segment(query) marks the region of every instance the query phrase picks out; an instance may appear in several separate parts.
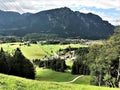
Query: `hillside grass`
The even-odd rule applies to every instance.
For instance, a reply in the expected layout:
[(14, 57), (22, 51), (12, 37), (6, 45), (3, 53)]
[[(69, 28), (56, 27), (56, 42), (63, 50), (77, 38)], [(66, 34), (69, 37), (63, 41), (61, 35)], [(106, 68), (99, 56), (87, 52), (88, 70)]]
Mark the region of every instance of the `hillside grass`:
[(115, 88), (99, 87), (95, 86), (85, 85), (71, 84), (63, 82), (64, 83), (55, 82), (41, 81), (31, 80), (27, 79), (14, 76), (7, 76), (9, 75), (0, 74), (0, 90), (120, 90)]
[(60, 72), (57, 72), (49, 69), (37, 68), (36, 69), (36, 80), (45, 81), (49, 81), (62, 82), (66, 82), (70, 81), (78, 76), (79, 75), (73, 75), (69, 72), (62, 72), (64, 73)]
[(62, 45), (56, 44), (58, 45), (46, 45), (36, 44), (32, 44), (29, 46), (24, 45), (20, 46), (20, 44), (24, 44), (22, 43), (16, 42), (18, 43), (10, 43), (0, 44), (0, 48), (1, 46), (4, 50), (10, 52), (8, 53), (13, 53), (16, 48), (20, 48), (25, 57), (26, 57), (31, 60), (36, 59), (41, 59), (45, 57), (45, 56), (49, 56), (57, 54), (56, 53), (56, 51), (58, 51), (60, 49), (64, 49), (70, 46), (73, 47), (79, 47), (77, 48), (82, 47), (87, 47), (87, 45), (74, 44)]
[(90, 85), (91, 76), (86, 75), (86, 76), (81, 77), (74, 82), (76, 84), (81, 84), (86, 85)]
[[(57, 72), (49, 69), (39, 68), (37, 66), (36, 71), (36, 80), (43, 81), (47, 81), (62, 82), (67, 82), (71, 81), (77, 77), (80, 75), (72, 75), (71, 72), (66, 71), (64, 72)], [(90, 81), (91, 77), (87, 75), (83, 75), (85, 76), (81, 77), (74, 82), (71, 83), (75, 84), (79, 84), (90, 85)]]

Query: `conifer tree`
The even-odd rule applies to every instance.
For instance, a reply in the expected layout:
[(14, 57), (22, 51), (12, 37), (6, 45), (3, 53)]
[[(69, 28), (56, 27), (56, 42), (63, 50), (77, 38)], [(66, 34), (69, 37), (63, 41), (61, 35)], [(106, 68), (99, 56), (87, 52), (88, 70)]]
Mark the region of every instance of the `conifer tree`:
[(8, 72), (8, 65), (6, 59), (5, 53), (3, 49), (4, 48), (1, 48), (0, 53), (0, 73), (4, 73), (7, 74)]
[(26, 59), (19, 48), (17, 48), (14, 54), (13, 59), (13, 63), (11, 69), (10, 74), (19, 76), (27, 78), (34, 79), (35, 77), (35, 72), (33, 64), (27, 59)]

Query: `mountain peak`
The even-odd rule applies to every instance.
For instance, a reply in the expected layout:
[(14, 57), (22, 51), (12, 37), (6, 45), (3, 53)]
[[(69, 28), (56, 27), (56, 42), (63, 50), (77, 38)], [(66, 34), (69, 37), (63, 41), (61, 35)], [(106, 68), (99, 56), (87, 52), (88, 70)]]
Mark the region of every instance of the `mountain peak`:
[(52, 12), (57, 11), (72, 11), (70, 8), (66, 7), (60, 7), (62, 8), (58, 8), (47, 10), (43, 11), (43, 12), (50, 11), (54, 11)]
[(61, 7), (63, 8), (58, 8), (61, 9), (71, 11), (71, 9), (67, 7)]

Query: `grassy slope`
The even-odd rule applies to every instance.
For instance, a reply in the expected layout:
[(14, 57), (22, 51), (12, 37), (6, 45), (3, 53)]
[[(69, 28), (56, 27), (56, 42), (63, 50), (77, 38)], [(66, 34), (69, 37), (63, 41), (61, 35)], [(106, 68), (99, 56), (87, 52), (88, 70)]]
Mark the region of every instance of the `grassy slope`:
[(86, 86), (82, 85), (75, 84), (61, 83), (53, 82), (39, 81), (26, 79), (18, 77), (13, 76), (9, 76), (1, 74), (0, 75), (0, 90), (118, 90), (120, 89), (116, 89), (110, 88), (100, 87), (85, 85)]
[(76, 77), (79, 75), (73, 75), (69, 72), (63, 72), (65, 73), (57, 72), (53, 71), (49, 69), (37, 68), (36, 71), (36, 79), (42, 81), (49, 81), (62, 82), (66, 82), (70, 81)]
[(74, 83), (77, 84), (90, 85), (90, 81), (91, 77), (89, 76), (84, 76), (80, 78), (75, 81)]
[[(68, 71), (61, 73), (63, 72), (56, 72), (52, 70), (48, 69), (38, 68), (37, 66), (36, 71), (36, 80), (43, 81), (47, 81), (62, 82), (68, 82), (79, 76), (80, 75), (73, 75), (69, 72), (66, 72)], [(90, 85), (90, 78), (92, 77), (88, 76), (85, 76), (81, 77), (74, 82), (72, 83), (76, 84), (79, 84)]]
[[(33, 59), (40, 59), (47, 55), (50, 55), (48, 56), (53, 55), (57, 52), (55, 51), (59, 50), (61, 48), (62, 49), (67, 48), (69, 45), (45, 45), (35, 44), (31, 44), (31, 46), (27, 47), (29, 46), (22, 45), (24, 46), (19, 46), (20, 43), (13, 43), (11, 44), (15, 44), (13, 45), (10, 44), (12, 43), (7, 43), (5, 44), (1, 44), (0, 47), (3, 47), (4, 50), (9, 52), (12, 53), (14, 49), (16, 49), (18, 46), (22, 51), (23, 53), (27, 58), (32, 60)], [(70, 44), (71, 47), (86, 47), (86, 45), (72, 44)]]

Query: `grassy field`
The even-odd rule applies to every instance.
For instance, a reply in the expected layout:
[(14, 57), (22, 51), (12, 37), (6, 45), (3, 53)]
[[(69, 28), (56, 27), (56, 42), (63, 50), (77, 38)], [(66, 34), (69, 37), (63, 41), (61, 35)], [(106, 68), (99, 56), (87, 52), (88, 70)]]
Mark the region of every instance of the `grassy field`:
[(2, 74), (0, 74), (0, 90), (120, 90), (115, 88), (113, 89), (114, 88), (99, 87), (95, 86), (85, 85), (71, 84), (63, 82), (63, 83), (56, 82), (40, 81), (26, 79), (14, 76), (10, 76)]
[[(73, 75), (69, 72), (66, 72), (68, 71), (61, 73), (63, 72), (58, 72), (48, 69), (38, 68), (37, 66), (36, 71), (36, 80), (43, 81), (47, 81), (62, 82), (68, 82), (79, 76), (80, 75)], [(79, 84), (90, 85), (90, 78), (92, 77), (88, 76), (85, 76), (81, 77), (74, 82), (72, 83), (76, 84)]]
[(85, 76), (81, 77), (73, 83), (77, 84), (81, 84), (86, 85), (90, 85), (90, 81), (91, 77), (89, 76)]
[(62, 82), (66, 82), (70, 81), (76, 77), (79, 75), (73, 75), (69, 72), (63, 72), (65, 73), (53, 71), (49, 69), (37, 68), (36, 69), (36, 80), (45, 81), (49, 81)]
[(21, 46), (19, 45), (23, 43), (7, 43), (5, 44), (0, 44), (0, 47), (3, 47), (4, 50), (10, 52), (11, 53), (15, 52), (14, 51), (17, 47), (20, 48), (25, 57), (27, 57), (27, 58), (32, 60), (33, 59), (40, 59), (45, 57), (46, 56), (54, 55), (55, 54), (57, 50), (62, 49), (64, 49), (70, 46), (73, 47), (86, 47), (86, 45), (75, 44), (61, 45), (44, 45), (36, 44), (32, 44), (29, 46), (23, 45)]

